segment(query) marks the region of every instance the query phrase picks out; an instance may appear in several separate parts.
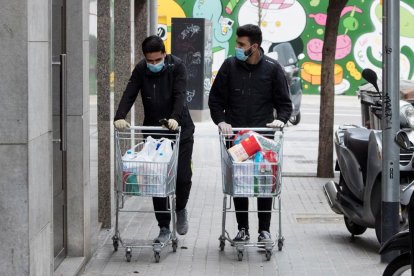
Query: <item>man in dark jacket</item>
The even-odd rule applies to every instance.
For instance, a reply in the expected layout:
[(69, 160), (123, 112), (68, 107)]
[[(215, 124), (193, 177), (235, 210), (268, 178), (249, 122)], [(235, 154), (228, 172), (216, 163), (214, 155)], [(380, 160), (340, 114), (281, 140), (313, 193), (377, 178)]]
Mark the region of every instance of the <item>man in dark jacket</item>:
[[(260, 28), (255, 25), (248, 24), (238, 27), (237, 34), (235, 56), (226, 59), (222, 65), (213, 83), (209, 97), (209, 105), (211, 116), (223, 134), (233, 134), (232, 127), (269, 127), (274, 128), (283, 127), (290, 117), (292, 109), (288, 85), (282, 68), (278, 62), (264, 55), (263, 50), (260, 46), (262, 41), (262, 34)], [(259, 225), (258, 229), (259, 235), (258, 242), (271, 242), (270, 227), (272, 198), (257, 198), (258, 211), (270, 211), (268, 212), (258, 212)], [(242, 197), (234, 198), (234, 202), (239, 231), (233, 241), (246, 241), (250, 239), (249, 232), (248, 213), (243, 211), (248, 211), (248, 198)], [(274, 118), (274, 108), (277, 112), (278, 117)]]
[[(186, 205), (187, 204), (192, 183), (191, 159), (194, 141), (193, 135), (195, 127), (190, 115), (185, 101), (186, 97), (186, 84), (187, 78), (185, 66), (179, 58), (172, 55), (166, 54), (163, 41), (157, 36), (153, 35), (146, 38), (142, 44), (142, 50), (145, 58), (138, 63), (133, 71), (124, 93), (119, 104), (115, 117), (114, 122), (115, 127), (121, 130), (130, 126), (125, 120), (126, 116), (134, 103), (140, 90), (144, 109), (144, 126), (155, 126), (160, 125), (159, 121), (164, 118), (168, 118), (168, 129), (175, 130), (181, 125), (176, 187), (176, 198), (177, 232), (182, 235), (186, 234), (188, 230), (188, 225)], [(163, 243), (169, 240), (171, 236), (171, 232), (169, 228), (171, 218), (170, 213), (157, 213), (157, 211), (167, 211), (168, 202), (168, 198), (153, 197), (153, 203), (156, 217), (160, 230), (159, 236), (153, 241)]]

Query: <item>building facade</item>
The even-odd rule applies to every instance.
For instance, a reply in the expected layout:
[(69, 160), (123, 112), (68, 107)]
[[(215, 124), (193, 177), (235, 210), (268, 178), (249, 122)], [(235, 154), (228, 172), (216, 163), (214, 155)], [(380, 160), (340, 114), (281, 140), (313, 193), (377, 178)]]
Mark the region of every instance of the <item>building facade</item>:
[(0, 19), (0, 108), (0, 208), (0, 275), (52, 275), (64, 266), (79, 269), (91, 255), (95, 247), (100, 226), (98, 219), (98, 192), (96, 172), (96, 150), (91, 152), (91, 122), (96, 121), (96, 103), (90, 101), (96, 93), (96, 0), (54, 1), (42, 0), (9, 1), (1, 0)]

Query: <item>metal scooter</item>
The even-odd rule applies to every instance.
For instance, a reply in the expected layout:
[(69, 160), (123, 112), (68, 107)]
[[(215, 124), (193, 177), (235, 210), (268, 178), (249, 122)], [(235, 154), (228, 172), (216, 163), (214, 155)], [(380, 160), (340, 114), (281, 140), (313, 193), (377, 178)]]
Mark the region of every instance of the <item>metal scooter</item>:
[(276, 56), (277, 61), (281, 64), (284, 69), (285, 75), (289, 85), (290, 91), (291, 100), (293, 105), (292, 113), (289, 121), (292, 125), (296, 125), (300, 122), (301, 118), (301, 114), (300, 110), (302, 95), (302, 82), (299, 76), (300, 67), (299, 69), (298, 64), (298, 60), (292, 47), (290, 43), (286, 42), (276, 45), (273, 49), (273, 51), (278, 54)]
[[(367, 228), (375, 228), (378, 241), (381, 241), (381, 220), (380, 216), (381, 196), (382, 148), (382, 131), (351, 125), (345, 125), (339, 127), (335, 134), (335, 147), (337, 158), (335, 169), (340, 171), (339, 184), (331, 180), (323, 186), (325, 195), (332, 210), (339, 214), (343, 214), (346, 227), (352, 235), (359, 235), (364, 233)], [(413, 151), (401, 150), (400, 157), (400, 189), (402, 194), (406, 193), (411, 195), (412, 191), (414, 187), (408, 187), (414, 177), (413, 162)], [(414, 107), (408, 102), (400, 101), (400, 124), (402, 128), (410, 128), (414, 127)], [(374, 86), (378, 94), (377, 75), (371, 70), (365, 69), (362, 74), (365, 79)], [(383, 101), (381, 99), (374, 104), (381, 106)], [(402, 205), (402, 211), (406, 207)], [(379, 116), (377, 113), (372, 116)], [(403, 217), (407, 216), (403, 212)]]

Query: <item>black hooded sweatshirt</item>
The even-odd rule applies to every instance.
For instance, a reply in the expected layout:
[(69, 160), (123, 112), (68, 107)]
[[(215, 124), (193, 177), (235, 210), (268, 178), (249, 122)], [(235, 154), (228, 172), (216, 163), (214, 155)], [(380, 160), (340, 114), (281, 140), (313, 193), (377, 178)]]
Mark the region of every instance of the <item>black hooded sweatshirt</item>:
[(165, 66), (160, 72), (156, 73), (151, 72), (147, 67), (145, 59), (141, 60), (134, 69), (118, 107), (114, 120), (125, 119), (136, 99), (140, 90), (144, 109), (144, 126), (160, 126), (159, 120), (164, 118), (169, 119), (175, 119), (181, 127), (181, 141), (182, 141), (192, 136), (195, 127), (186, 104), (186, 83), (187, 79), (186, 68), (180, 59), (172, 55), (167, 55), (165, 59)]
[(266, 127), (266, 124), (274, 121), (274, 108), (277, 112), (277, 119), (286, 123), (291, 116), (292, 108), (288, 84), (282, 67), (277, 61), (263, 54), (263, 50), (261, 48), (261, 58), (257, 64), (251, 64), (238, 60), (234, 57), (227, 58), (221, 66), (212, 86), (209, 97), (209, 104), (211, 116), (215, 124), (217, 124), (224, 121), (234, 127)]

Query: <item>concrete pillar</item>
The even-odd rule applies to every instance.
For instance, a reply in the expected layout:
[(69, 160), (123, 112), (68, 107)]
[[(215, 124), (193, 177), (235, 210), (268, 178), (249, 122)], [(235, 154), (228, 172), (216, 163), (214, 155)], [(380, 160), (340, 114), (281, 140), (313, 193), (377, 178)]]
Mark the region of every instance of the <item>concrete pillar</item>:
[(114, 109), (117, 110), (119, 103), (131, 73), (131, 4), (130, 0), (116, 0), (114, 3), (114, 69), (115, 73), (114, 92)]
[(113, 190), (111, 179), (111, 161), (112, 157), (111, 152), (111, 125), (113, 120), (110, 108), (111, 104), (110, 93), (110, 59), (110, 29), (111, 25), (110, 8), (110, 0), (105, 1), (98, 1), (98, 40), (97, 57), (98, 107), (98, 199), (98, 212), (99, 220), (104, 228), (111, 228), (111, 217), (113, 204), (111, 197)]
[(50, 23), (50, 4), (48, 0), (13, 1), (0, 0), (0, 12), (0, 80), (0, 153), (0, 166), (2, 170), (0, 177), (0, 266), (2, 275), (51, 275), (53, 271), (52, 226), (52, 177), (51, 96), (51, 81), (50, 76), (51, 68), (49, 27)]
[[(135, 51), (134, 50), (135, 56), (135, 64), (137, 64), (140, 60), (144, 58), (142, 51), (142, 42), (148, 35), (148, 24), (147, 26), (148, 18), (148, 5), (147, 1), (135, 0), (135, 4), (134, 21), (135, 31), (134, 33), (135, 37), (134, 41)], [(135, 106), (135, 120), (136, 124), (142, 124), (144, 117), (142, 101), (141, 97), (138, 97)]]
[(67, 9), (67, 77), (68, 84), (67, 89), (68, 93), (67, 122), (68, 127), (67, 148), (67, 213), (68, 219), (67, 234), (68, 238), (67, 253), (69, 257), (89, 257), (91, 245), (90, 242), (91, 233), (90, 216), (90, 190), (89, 167), (89, 65), (89, 0), (74, 0), (72, 1), (66, 1)]

